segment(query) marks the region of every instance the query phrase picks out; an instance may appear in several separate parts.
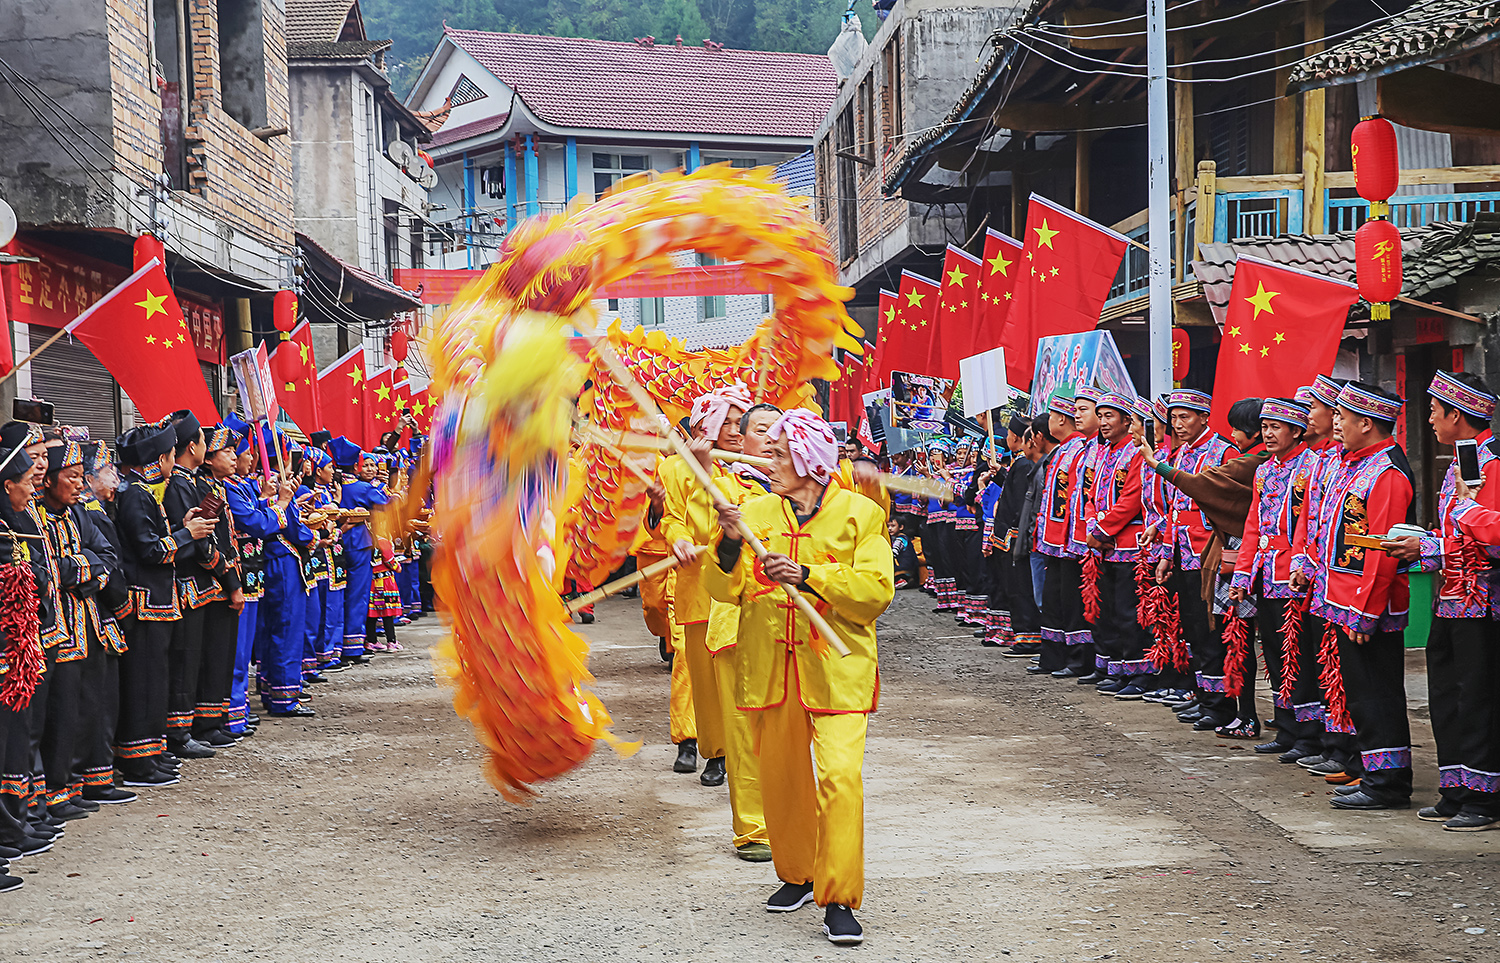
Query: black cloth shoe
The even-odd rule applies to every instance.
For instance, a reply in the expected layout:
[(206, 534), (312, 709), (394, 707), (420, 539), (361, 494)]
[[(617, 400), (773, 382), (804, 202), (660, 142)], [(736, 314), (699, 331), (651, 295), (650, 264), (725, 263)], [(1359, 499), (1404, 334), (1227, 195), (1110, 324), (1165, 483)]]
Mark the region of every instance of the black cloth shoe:
[(215, 749), (232, 747), (240, 741), (222, 729), (215, 729), (196, 740)]
[(1179, 722), (1196, 724), (1204, 718), (1203, 714), (1199, 709), (1195, 708), (1184, 712), (1177, 713), (1176, 716)]
[(179, 784), (180, 779), (175, 773), (158, 769), (152, 769), (147, 773), (126, 774), (122, 784), (127, 787), (156, 788)]
[(1307, 758), (1311, 755), (1308, 751), (1294, 747), (1278, 755), (1278, 762), (1285, 764), (1297, 763), (1303, 759)]
[(823, 930), (829, 941), (839, 945), (857, 945), (863, 941), (863, 930), (848, 907), (842, 904), (830, 904), (825, 910)]
[(310, 718), (316, 716), (316, 710), (310, 707), (299, 704), (295, 707), (286, 711), (268, 713), (276, 718)]
[(169, 745), (174, 755), (180, 758), (191, 759), (209, 758), (217, 755), (214, 749), (190, 737), (183, 741), (169, 740)]
[(1290, 747), (1284, 745), (1274, 741), (1255, 745), (1253, 751), (1258, 754), (1280, 754), (1289, 751)]
[(1009, 658), (1028, 658), (1039, 654), (1041, 650), (1040, 643), (1018, 643), (1011, 646), (1009, 651), (1005, 655)]
[(811, 882), (801, 884), (785, 883), (767, 900), (766, 906), (767, 912), (792, 912), (800, 908), (813, 900), (813, 886)]
[(1112, 695), (1119, 692), (1127, 686), (1127, 680), (1118, 677), (1107, 679), (1096, 686), (1096, 690), (1101, 694)]
[(81, 794), (78, 796), (74, 796), (69, 800), (70, 804), (87, 812), (95, 812), (99, 811), (100, 807), (98, 803), (88, 799)]
[(1029, 674), (1035, 675), (1046, 674), (1050, 674), (1049, 670), (1044, 669), (1040, 664), (1034, 664), (1026, 667), (1025, 671)]
[(1340, 775), (1346, 771), (1343, 764), (1331, 759), (1328, 759), (1317, 765), (1304, 767), (1309, 773), (1318, 776)]
[[(1334, 787), (1334, 793), (1341, 796), (1350, 794), (1361, 791), (1361, 784), (1359, 780), (1355, 780), (1354, 782), (1343, 785), (1338, 785)], [(1436, 817), (1437, 821), (1444, 821), (1450, 817), (1442, 815)], [(1428, 818), (1422, 817), (1419, 812), (1419, 818)], [(1423, 813), (1429, 810), (1422, 810)]]
[(1259, 721), (1253, 718), (1247, 719), (1236, 719), (1225, 725), (1216, 728), (1214, 732), (1221, 737), (1248, 740), (1259, 738), (1261, 734), (1261, 729)]
[[(1445, 822), (1459, 815), (1459, 811), (1446, 811), (1440, 804), (1436, 806), (1425, 807), (1419, 810), (1418, 817), (1422, 821)], [(1334, 791), (1341, 794), (1344, 787), (1340, 787)]]
[(672, 661), (672, 653), (667, 650), (667, 641), (665, 637), (658, 637), (658, 652), (661, 661), (670, 665)]
[(13, 844), (13, 848), (18, 849), (23, 856), (31, 856), (50, 851), (54, 844), (52, 839), (44, 839), (28, 836)]
[(303, 681), (306, 683), (325, 683), (329, 680), (319, 672), (309, 672), (303, 674)]
[(591, 612), (579, 612), (580, 624), (594, 624), (595, 620), (595, 614)]
[(91, 787), (85, 788), (83, 795), (85, 799), (102, 805), (109, 804), (123, 804), (132, 802), (138, 799), (137, 795), (111, 785), (104, 787)]
[(679, 751), (673, 766), (673, 771), (680, 773), (696, 772), (698, 763), (697, 739), (688, 739), (679, 744)]
[(0, 844), (0, 861), (7, 861), (18, 859), (22, 857), (21, 850), (7, 845)]
[(1080, 678), (1087, 674), (1081, 670), (1070, 667), (1065, 667), (1051, 673), (1052, 677), (1061, 679), (1074, 678)]
[(1344, 810), (1371, 810), (1406, 809), (1410, 807), (1410, 799), (1396, 800), (1383, 800), (1361, 791), (1344, 795), (1335, 795), (1330, 801), (1330, 805), (1334, 808)]
[(1077, 678), (1077, 684), (1082, 685), (1094, 685), (1104, 681), (1109, 677), (1101, 674), (1097, 671), (1081, 676)]
[(1500, 829), (1500, 818), (1474, 813), (1465, 813), (1461, 812), (1442, 824), (1445, 831), (1464, 832), (1475, 832), (1496, 829)]
[(6, 874), (0, 876), (0, 893), (7, 892), (21, 888), (24, 884), (24, 878)]
[(88, 811), (79, 808), (66, 801), (48, 807), (48, 814), (65, 821), (86, 818), (90, 815)]
[(1215, 730), (1227, 724), (1227, 720), (1219, 720), (1210, 715), (1200, 715), (1198, 720), (1193, 723), (1193, 731), (1204, 731)]
[(704, 769), (700, 777), (700, 784), (709, 787), (716, 787), (724, 784), (727, 777), (725, 756), (708, 759), (705, 763)]

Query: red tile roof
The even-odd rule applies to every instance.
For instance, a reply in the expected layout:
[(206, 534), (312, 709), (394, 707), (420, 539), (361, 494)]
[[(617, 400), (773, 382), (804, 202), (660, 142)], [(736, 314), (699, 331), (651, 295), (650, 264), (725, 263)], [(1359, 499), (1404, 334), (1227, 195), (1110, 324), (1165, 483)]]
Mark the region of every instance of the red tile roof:
[(471, 137), (477, 136), (497, 130), (504, 126), (509, 116), (508, 112), (451, 128), (443, 128), (433, 133), (431, 142), (434, 147), (441, 147)]
[(826, 55), (704, 48), (659, 42), (653, 47), (609, 41), (448, 29), (445, 35), (514, 90), (539, 118), (558, 127), (712, 134), (811, 137), (830, 108), (837, 92), (837, 80)]

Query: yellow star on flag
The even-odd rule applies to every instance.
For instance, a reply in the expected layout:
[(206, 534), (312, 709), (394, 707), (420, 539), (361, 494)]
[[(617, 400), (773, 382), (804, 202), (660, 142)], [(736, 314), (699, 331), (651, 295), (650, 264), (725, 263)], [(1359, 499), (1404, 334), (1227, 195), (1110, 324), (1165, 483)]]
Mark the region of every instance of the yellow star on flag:
[(1260, 356), (1264, 358), (1268, 356), (1269, 347), (1265, 346), (1262, 346), (1259, 348)]
[(419, 400), (413, 403), (412, 410), (414, 415), (419, 416), (425, 411), (425, 404)]
[(925, 294), (915, 290), (907, 292), (906, 296), (908, 300), (908, 306), (921, 306)]
[(1229, 329), (1229, 335), (1232, 337), (1236, 337), (1240, 336), (1241, 330), (1239, 326), (1234, 326)]
[(1038, 228), (1034, 228), (1038, 236), (1038, 245), (1053, 249), (1052, 239), (1061, 232), (1049, 229), (1047, 219), (1044, 218), (1043, 224)]
[(144, 307), (146, 311), (146, 320), (148, 320), (156, 314), (166, 314), (164, 305), (167, 295), (158, 296), (154, 295), (147, 288), (145, 301), (140, 302), (136, 302), (136, 306)]
[(1239, 348), (1242, 353), (1249, 354), (1251, 350), (1251, 346), (1246, 343), (1242, 343)]
[(969, 275), (962, 270), (961, 266), (956, 266), (947, 272), (948, 278), (949, 285), (962, 285)]
[(391, 391), (391, 388), (387, 385), (382, 384), (376, 389), (376, 393), (380, 400), (384, 401), (388, 399)]
[(147, 344), (156, 344), (157, 340), (156, 336), (152, 335), (147, 335), (145, 340)]
[(1050, 275), (1054, 277), (1058, 275), (1059, 271), (1058, 267), (1052, 267), (1050, 270)]
[(1285, 342), (1285, 337), (1284, 333), (1278, 332), (1274, 336), (1273, 340), (1278, 344)]
[(359, 366), (355, 366), (349, 373), (353, 383), (356, 386), (364, 379), (364, 374), (362, 370)]
[(888, 307), (886, 312), (885, 319), (888, 324), (893, 321), (897, 312), (894, 307)]
[(1003, 276), (1008, 276), (1008, 268), (1014, 261), (1004, 259), (1004, 251), (1000, 250), (988, 262), (990, 266), (992, 274), (999, 273)]
[(1275, 313), (1271, 305), (1271, 299), (1277, 296), (1282, 292), (1266, 291), (1263, 282), (1257, 282), (1257, 293), (1244, 299), (1254, 307), (1253, 320), (1257, 320), (1261, 312)]
[(302, 364), (307, 364), (309, 353), (309, 345), (305, 343), (299, 342), (298, 345)]

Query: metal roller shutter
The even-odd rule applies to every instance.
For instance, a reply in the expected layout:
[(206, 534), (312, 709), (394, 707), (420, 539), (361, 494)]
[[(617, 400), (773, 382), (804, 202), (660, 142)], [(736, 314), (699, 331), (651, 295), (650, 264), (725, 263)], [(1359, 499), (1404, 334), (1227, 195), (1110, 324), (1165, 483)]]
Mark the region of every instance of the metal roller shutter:
[[(82, 343), (65, 338), (47, 349), (30, 363), (33, 396), (54, 405), (56, 422), (62, 425), (87, 426), (91, 439), (113, 442), (119, 431), (119, 393), (115, 382), (104, 367)], [(31, 339), (37, 345), (53, 332), (43, 329), (33, 329)]]

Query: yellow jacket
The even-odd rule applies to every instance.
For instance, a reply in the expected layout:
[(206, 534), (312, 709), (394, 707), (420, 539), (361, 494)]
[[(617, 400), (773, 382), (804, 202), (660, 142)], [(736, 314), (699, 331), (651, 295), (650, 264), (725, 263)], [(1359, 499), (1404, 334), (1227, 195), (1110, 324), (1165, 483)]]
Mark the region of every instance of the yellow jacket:
[[(706, 641), (707, 648), (712, 652), (716, 653), (735, 645), (737, 641), (740, 610), (738, 604), (712, 599)], [(728, 471), (716, 475), (716, 482), (728, 501), (736, 505), (742, 505), (749, 500), (766, 494), (766, 488), (756, 480)], [(715, 564), (711, 557), (702, 562), (706, 567)], [(717, 536), (708, 537), (708, 542), (717, 542)]]
[[(665, 540), (663, 529), (664, 516), (653, 528), (650, 523), (650, 504), (648, 500), (641, 523), (631, 549), (631, 554), (646, 554), (656, 556), (663, 556), (670, 553), (670, 546)], [(662, 468), (666, 458), (658, 457), (653, 476), (662, 480)]]
[(817, 712), (870, 712), (876, 709), (879, 688), (875, 621), (893, 599), (893, 560), (880, 507), (862, 495), (830, 484), (815, 515), (799, 527), (790, 501), (772, 493), (751, 499), (741, 506), (745, 522), (770, 552), (784, 554), (808, 568), (809, 575), (802, 589), (852, 652), (842, 659), (833, 649), (821, 656), (810, 648), (808, 622), (790, 603), (778, 584), (766, 579), (750, 548), (744, 545), (732, 571), (726, 574), (712, 557), (706, 569), (706, 580), (715, 599), (740, 604), (736, 702), (740, 709), (762, 709), (782, 704), (787, 696), (787, 677), (794, 660), (804, 707)]
[[(664, 459), (658, 476), (665, 490), (665, 510), (660, 527), (668, 550), (681, 538), (696, 544), (707, 544), (713, 541), (719, 528), (717, 514), (709, 497), (701, 488), (692, 472), (678, 455)], [(674, 600), (675, 620), (680, 626), (707, 622), (710, 614), (708, 593), (702, 582), (704, 557), (678, 567)], [(720, 474), (716, 466), (713, 475)]]

